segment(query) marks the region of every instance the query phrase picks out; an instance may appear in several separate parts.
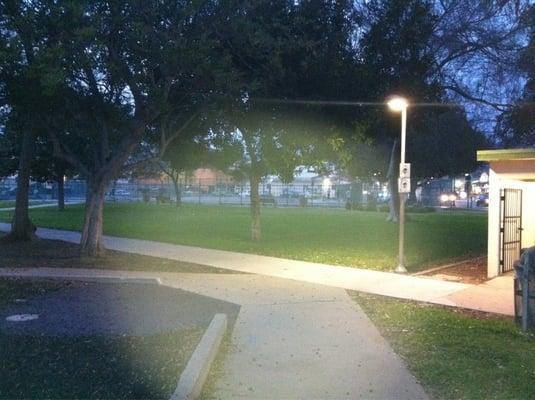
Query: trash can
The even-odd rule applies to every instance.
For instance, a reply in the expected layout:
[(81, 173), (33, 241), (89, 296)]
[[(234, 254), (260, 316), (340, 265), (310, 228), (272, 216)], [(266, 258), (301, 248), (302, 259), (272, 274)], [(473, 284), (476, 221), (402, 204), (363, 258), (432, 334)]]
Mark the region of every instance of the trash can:
[(524, 333), (535, 328), (535, 246), (527, 249), (522, 254), (520, 260), (515, 263), (514, 288), (514, 302), (515, 320)]

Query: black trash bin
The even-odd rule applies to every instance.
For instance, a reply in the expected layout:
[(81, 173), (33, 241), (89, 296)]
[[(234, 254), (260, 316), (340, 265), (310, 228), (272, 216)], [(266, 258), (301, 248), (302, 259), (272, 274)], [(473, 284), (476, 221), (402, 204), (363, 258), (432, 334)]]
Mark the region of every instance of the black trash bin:
[(535, 328), (535, 246), (527, 249), (523, 252), (519, 261), (515, 263), (514, 290), (514, 300), (515, 320), (521, 327), (524, 332)]

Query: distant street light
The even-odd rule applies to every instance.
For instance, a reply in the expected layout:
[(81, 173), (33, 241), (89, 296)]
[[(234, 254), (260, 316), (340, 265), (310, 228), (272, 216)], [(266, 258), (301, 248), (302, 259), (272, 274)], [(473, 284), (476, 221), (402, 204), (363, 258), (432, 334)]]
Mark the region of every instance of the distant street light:
[(398, 186), (398, 190), (400, 198), (399, 213), (399, 243), (398, 264), (394, 271), (397, 273), (407, 273), (404, 257), (405, 215), (405, 205), (407, 193), (410, 193), (410, 164), (405, 163), (406, 124), (408, 101), (402, 97), (392, 97), (387, 103), (388, 107), (393, 111), (397, 112), (401, 112), (401, 152), (399, 173)]

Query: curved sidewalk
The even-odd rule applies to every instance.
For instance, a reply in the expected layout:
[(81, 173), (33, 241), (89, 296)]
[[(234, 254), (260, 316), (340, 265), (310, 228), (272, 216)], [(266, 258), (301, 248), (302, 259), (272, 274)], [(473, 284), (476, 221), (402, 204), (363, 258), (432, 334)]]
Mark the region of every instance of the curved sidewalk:
[(211, 393), (207, 393), (207, 398), (222, 399), (391, 399), (408, 400), (429, 399), (423, 388), (412, 375), (401, 358), (394, 352), (363, 311), (343, 289), (252, 274), (169, 273), (44, 267), (46, 268), (0, 268), (0, 277), (21, 277), (101, 280), (112, 282), (118, 280), (160, 282), (164, 285), (239, 305), (240, 309), (232, 331), (232, 343), (224, 359), (221, 374), (215, 381)]
[[(44, 208), (57, 207), (57, 202), (48, 202), (46, 203), (29, 205), (28, 209)], [(72, 201), (65, 201), (65, 205), (71, 205), (80, 204), (84, 203), (84, 201), (76, 200)], [(0, 212), (13, 211), (15, 210), (15, 207), (3, 207), (5, 208), (0, 208)]]
[[(398, 298), (427, 302), (450, 306), (455, 306), (502, 314), (512, 314), (512, 291), (509, 297), (509, 291), (513, 289), (510, 277), (481, 285), (475, 285), (437, 280), (418, 276), (402, 275), (393, 273), (337, 266), (249, 254), (164, 243), (144, 240), (105, 236), (103, 241), (108, 249), (138, 254), (165, 258), (237, 271), (331, 286), (346, 289)], [(79, 243), (80, 232), (38, 228), (37, 233), (42, 238)], [(10, 228), (9, 224), (0, 223), (0, 231), (6, 231)]]

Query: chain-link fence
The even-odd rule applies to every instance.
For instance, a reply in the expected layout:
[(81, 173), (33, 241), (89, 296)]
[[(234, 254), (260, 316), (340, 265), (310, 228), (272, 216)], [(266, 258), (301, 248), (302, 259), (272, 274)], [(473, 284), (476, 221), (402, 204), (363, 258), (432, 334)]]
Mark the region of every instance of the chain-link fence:
[[(57, 200), (58, 196), (58, 183), (43, 182), (31, 182), (29, 190), (29, 199), (35, 201), (41, 200), (46, 201)], [(85, 200), (86, 188), (85, 182), (80, 180), (70, 180), (65, 183), (64, 187), (65, 201), (81, 201)], [(15, 200), (17, 189), (16, 179), (6, 179), (4, 180), (0, 180), (0, 201), (6, 201)]]
[[(148, 183), (141, 181), (126, 182), (119, 180), (112, 183), (108, 188), (105, 195), (105, 200), (109, 202), (142, 202), (175, 203), (178, 197), (180, 202), (189, 204), (238, 205), (246, 206), (250, 204), (250, 185), (246, 182), (219, 181), (211, 179), (190, 180), (178, 182), (177, 187), (171, 182)], [(260, 184), (259, 191), (261, 205), (276, 207), (345, 207), (347, 202), (358, 203), (366, 203), (368, 199), (381, 197), (374, 185), (352, 184), (339, 180), (323, 179), (317, 182), (311, 181), (288, 184), (273, 182), (265, 182)], [(30, 200), (57, 200), (58, 190), (57, 183), (44, 183), (32, 182), (30, 189)], [(67, 180), (64, 185), (65, 201), (70, 202), (84, 202), (87, 184), (81, 180)], [(0, 200), (14, 200), (16, 196), (16, 181), (12, 179), (0, 181)]]
[[(168, 203), (175, 203), (178, 197), (181, 203), (196, 204), (209, 204), (250, 205), (250, 185), (245, 182), (241, 183), (207, 180), (190, 181), (186, 182), (179, 182), (176, 188), (174, 184), (169, 182), (154, 184), (150, 184), (138, 182), (121, 183), (117, 182), (111, 186), (106, 195), (106, 201), (138, 201)], [(261, 183), (259, 189), (260, 202), (265, 206), (296, 207), (300, 206), (315, 207), (344, 207), (350, 193), (350, 185), (345, 183), (326, 183), (316, 184), (312, 182), (303, 184)]]
[[(108, 187), (104, 198), (109, 202), (177, 203), (177, 193), (181, 203), (193, 204), (232, 205), (241, 205), (246, 206), (250, 204), (250, 186), (248, 182), (237, 182), (227, 179), (190, 179), (178, 181), (177, 187), (170, 181), (148, 183), (144, 181), (127, 181), (117, 180)], [(279, 207), (314, 207), (337, 208), (362, 205), (371, 207), (388, 202), (389, 195), (385, 185), (378, 182), (372, 183), (356, 182), (350, 183), (341, 179), (320, 178), (315, 180), (309, 180), (288, 184), (266, 181), (260, 184), (259, 191), (261, 205)], [(422, 191), (411, 199), (420, 205), (433, 207), (454, 205), (458, 207), (486, 207), (486, 203), (477, 196), (467, 199), (456, 198), (455, 202), (442, 200), (445, 194), (452, 196), (451, 180), (435, 180), (432, 185), (423, 185)], [(52, 201), (57, 199), (58, 192), (57, 183), (47, 183), (31, 182), (29, 196), (31, 201)], [(65, 202), (84, 202), (86, 193), (86, 183), (82, 180), (67, 180), (64, 186)], [(14, 200), (16, 196), (16, 182), (13, 178), (0, 181), (0, 200)]]

